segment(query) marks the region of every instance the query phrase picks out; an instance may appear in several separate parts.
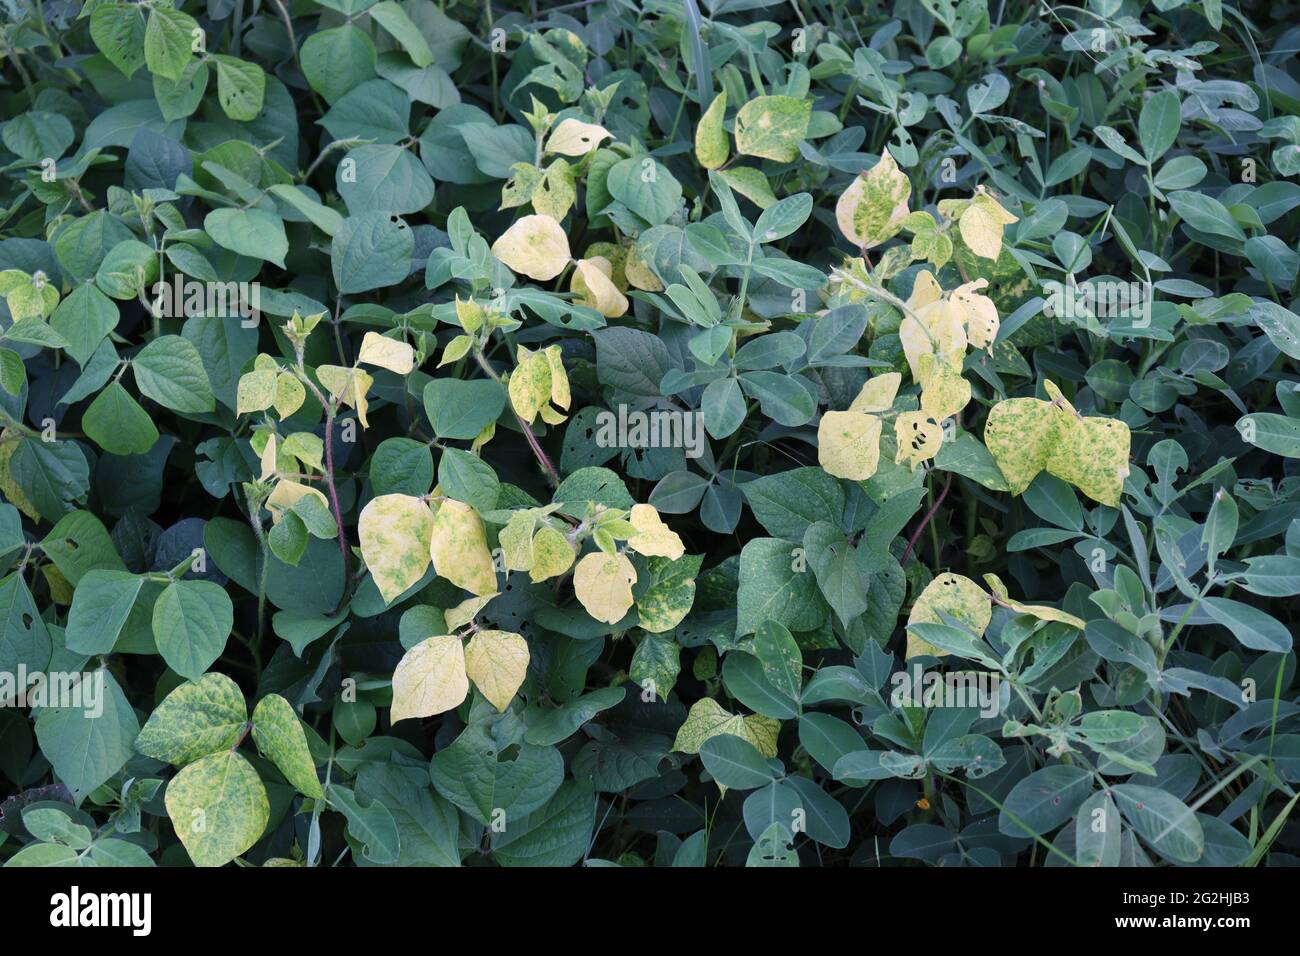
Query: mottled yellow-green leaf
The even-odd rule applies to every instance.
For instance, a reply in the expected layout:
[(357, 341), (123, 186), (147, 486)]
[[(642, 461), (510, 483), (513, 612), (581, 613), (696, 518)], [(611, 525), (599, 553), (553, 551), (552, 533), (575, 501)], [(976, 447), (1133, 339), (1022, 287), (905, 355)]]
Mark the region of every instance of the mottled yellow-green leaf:
[(514, 513), (506, 524), (498, 534), (498, 543), (504, 556), (504, 566), (507, 571), (529, 571), (534, 563), (533, 537), (537, 522), (537, 509), (524, 509)]
[(932, 416), (923, 411), (913, 411), (900, 414), (895, 423), (895, 434), (897, 449), (895, 460), (896, 464), (907, 463), (914, 472), (918, 464), (936, 456), (943, 442), (943, 431), (938, 421)]
[(562, 120), (552, 131), (546, 143), (545, 152), (577, 157), (584, 156), (598, 147), (604, 139), (611, 138), (611, 134), (603, 126), (585, 122), (572, 117)]
[(989, 259), (997, 259), (1001, 249), (1004, 226), (1016, 222), (1018, 218), (1007, 211), (980, 186), (976, 195), (958, 219), (959, 231), (964, 242), (976, 255)]
[[(1057, 443), (1047, 463), (1047, 471), (1074, 485), (1088, 497), (1110, 507), (1119, 507), (1125, 477), (1129, 474), (1131, 435), (1128, 425), (1119, 419), (1096, 417), (1081, 418), (1072, 416), (1059, 431)], [(1063, 416), (1072, 414), (1062, 410), (1056, 410)]]
[(317, 799), (324, 797), (300, 719), (291, 706), (282, 696), (271, 694), (262, 698), (254, 709), (252, 720), (252, 736), (260, 752), (270, 759), (290, 783), (303, 795)]
[(735, 191), (751, 201), (763, 211), (776, 202), (777, 198), (766, 175), (760, 170), (752, 167), (738, 166), (725, 169), (719, 169), (719, 173), (727, 184)]
[(517, 364), (509, 379), (508, 392), (514, 412), (525, 422), (531, 424), (545, 405), (549, 402), (551, 394), (551, 365), (546, 356), (540, 352), (532, 353), (520, 345)]
[(408, 343), (390, 338), (375, 332), (367, 332), (364, 337), (357, 358), (357, 362), (378, 366), (401, 375), (407, 374), (415, 368), (415, 351)]
[(271, 406), (275, 399), (276, 394), (277, 372), (273, 369), (256, 369), (241, 376), (238, 383), (236, 397), (238, 415), (261, 411)]
[(535, 187), (531, 195), (531, 201), (535, 211), (558, 222), (562, 221), (576, 200), (577, 196), (573, 170), (565, 160), (556, 158), (544, 172), (540, 181)]
[(984, 441), (1007, 481), (1010, 494), (1022, 494), (1037, 474), (1045, 468), (1056, 444), (1057, 433), (1064, 420), (1049, 403), (1033, 398), (1012, 398), (999, 403), (990, 410), (985, 424)]
[[(940, 615), (940, 611), (959, 621), (978, 635), (983, 635), (991, 619), (991, 603), (988, 594), (974, 581), (962, 575), (949, 572), (936, 576), (919, 595), (908, 618), (907, 627), (920, 623), (945, 623)], [(908, 631), (906, 659), (921, 655), (946, 656), (947, 652), (936, 648)]]
[(244, 853), (260, 839), (269, 819), (269, 803), (265, 788), (256, 771), (242, 756), (232, 750), (225, 750), (200, 759), (188, 765), (168, 783), (165, 796), (165, 805), (175, 831), (195, 865), (202, 867), (222, 866)]
[(655, 292), (664, 291), (664, 286), (650, 266), (640, 254), (635, 243), (629, 244), (625, 266), (625, 274), (630, 286), (644, 291)]
[(1131, 434), (1127, 424), (1117, 419), (1080, 416), (1060, 394), (1053, 382), (1045, 385), (1054, 400), (1049, 402), (1033, 398), (1012, 398), (999, 403), (989, 412), (984, 435), (985, 443), (1006, 478), (1011, 494), (1021, 494), (1040, 471), (1044, 470), (1076, 486), (1091, 499), (1112, 507), (1118, 507), (1125, 477), (1129, 472)]
[(798, 144), (807, 135), (812, 109), (811, 101), (783, 95), (757, 96), (739, 109), (735, 121), (735, 135), (738, 153), (761, 157), (784, 163), (794, 162), (799, 156)]
[(612, 265), (605, 257), (577, 260), (571, 282), (571, 291), (583, 297), (583, 304), (598, 311), (607, 318), (613, 318), (625, 315), (630, 303), (612, 282)]
[(904, 219), (908, 214), (908, 201), (911, 191), (910, 180), (898, 167), (891, 154), (886, 149), (872, 169), (861, 172), (840, 197), (836, 205), (836, 219), (841, 231), (853, 244), (865, 249), (873, 248), (891, 238), (900, 231)]
[(729, 713), (712, 698), (705, 697), (697, 701), (691, 706), (686, 719), (677, 732), (673, 747), (674, 751), (694, 754), (698, 752), (705, 741), (721, 734), (730, 734), (747, 740), (766, 757), (776, 757), (776, 741), (780, 725), (778, 721), (758, 715), (743, 717)]
[(282, 372), (277, 377), (273, 405), (281, 419), (287, 418), (299, 409), (305, 400), (306, 393), (303, 385), (292, 373)]
[(11, 460), (23, 440), (21, 433), (11, 428), (7, 427), (0, 431), (0, 491), (4, 498), (33, 520), (40, 520), (40, 513), (13, 477), (11, 469)]
[(622, 554), (609, 555), (603, 552), (593, 552), (583, 557), (578, 563), (573, 576), (573, 580), (576, 596), (585, 609), (593, 618), (608, 624), (615, 624), (624, 617), (633, 604), (632, 585), (637, 579), (637, 572), (628, 558)]
[(850, 411), (867, 413), (882, 412), (890, 410), (901, 385), (902, 377), (899, 372), (888, 372), (873, 377), (866, 382), (849, 407)]
[(511, 165), (511, 175), (502, 188), (502, 196), (500, 206), (502, 210), (518, 207), (530, 202), (543, 177), (542, 169), (530, 163), (518, 162)]
[(636, 601), (640, 628), (653, 633), (662, 633), (673, 630), (692, 609), (696, 591), (695, 577), (702, 563), (702, 554), (675, 559), (652, 557), (646, 560), (651, 583)]
[(964, 409), (971, 397), (971, 384), (963, 377), (961, 369), (948, 362), (935, 362), (934, 357), (928, 354), (922, 354), (919, 359), (925, 382), (921, 398), (921, 410), (931, 417), (940, 422)]
[(549, 525), (543, 525), (537, 532), (532, 541), (533, 563), (529, 570), (530, 579), (534, 582), (544, 581), (564, 573), (572, 566), (575, 557), (573, 547), (562, 533)]
[(390, 719), (394, 724), (404, 719), (433, 716), (453, 709), (463, 702), (469, 690), (464, 649), (460, 638), (452, 635), (441, 635), (428, 638), (409, 649), (398, 664), (392, 679), (393, 696)]
[(1027, 604), (1011, 599), (1005, 585), (996, 574), (987, 573), (983, 576), (991, 591), (1000, 604), (1018, 613), (1029, 614), (1043, 621), (1063, 623), (1082, 630), (1087, 626), (1082, 619), (1061, 610), (1043, 605)]
[(482, 520), (472, 506), (452, 499), (446, 499), (439, 508), (434, 518), (430, 548), (432, 558), (436, 572), (454, 584), (480, 596), (495, 593), (498, 589), (492, 557), (487, 545), (486, 532)]
[(491, 250), (494, 256), (513, 271), (539, 281), (551, 280), (559, 275), (571, 258), (567, 236), (558, 222), (549, 216), (539, 214), (520, 218), (494, 243)]
[(233, 747), (242, 735), (247, 722), (247, 710), (243, 693), (235, 682), (224, 674), (214, 672), (203, 675), (198, 681), (181, 683), (158, 704), (137, 737), (135, 747), (139, 752), (177, 767), (183, 767), (202, 757)]
[(875, 415), (850, 410), (846, 411), (829, 411), (823, 414), (818, 430), (818, 457), (820, 466), (829, 474), (839, 478), (861, 481), (872, 477), (878, 469), (882, 420)]
[(725, 88), (714, 99), (702, 116), (697, 126), (695, 138), (695, 154), (700, 165), (706, 169), (717, 169), (727, 160), (729, 153), (729, 141), (723, 125), (726, 108), (727, 98)]
[(313, 469), (320, 472), (324, 472), (323, 455), (323, 440), (311, 432), (294, 432), (284, 439), (279, 453), (289, 455), (301, 465), (303, 470)]
[(662, 520), (656, 508), (648, 504), (636, 504), (631, 510), (629, 520), (637, 532), (628, 538), (628, 546), (642, 555), (664, 557), (675, 560), (684, 554), (684, 545), (677, 533), (671, 530)]
[(434, 517), (428, 505), (416, 497), (402, 494), (387, 494), (372, 499), (361, 512), (358, 521), (358, 531), (362, 553), (376, 586), (385, 602), (390, 602), (416, 583), (426, 573), (430, 560)]
[(505, 711), (524, 680), (529, 662), (528, 644), (520, 634), (494, 630), (476, 632), (465, 649), (465, 666), (469, 677), (478, 689), (498, 711)]
[(937, 362), (949, 365), (960, 374), (966, 350), (967, 342), (962, 312), (948, 300), (942, 299), (924, 306), (904, 317), (899, 328), (899, 337), (914, 380), (924, 388), (935, 365), (921, 363), (921, 356), (931, 355)]

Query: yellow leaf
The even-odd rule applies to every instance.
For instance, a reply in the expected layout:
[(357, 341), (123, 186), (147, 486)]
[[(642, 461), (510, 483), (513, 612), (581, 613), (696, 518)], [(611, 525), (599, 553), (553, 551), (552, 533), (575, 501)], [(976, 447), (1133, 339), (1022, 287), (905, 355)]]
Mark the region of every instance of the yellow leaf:
[(849, 410), (856, 412), (882, 412), (890, 410), (901, 385), (902, 377), (899, 372), (890, 372), (874, 376), (866, 382), (851, 404)]
[(23, 440), (21, 433), (7, 427), (0, 431), (0, 494), (34, 521), (40, 520), (40, 514), (35, 505), (26, 495), (12, 475), (10, 460)]
[(542, 407), (548, 402), (551, 394), (551, 365), (543, 353), (531, 353), (521, 345), (518, 352), (518, 364), (508, 381), (508, 392), (514, 412), (524, 421), (530, 424), (534, 421)]
[(1026, 604), (1011, 599), (1005, 585), (996, 574), (988, 573), (983, 576), (998, 602), (1004, 606), (1019, 613), (1029, 614), (1044, 621), (1063, 623), (1081, 630), (1086, 629), (1086, 624), (1082, 619), (1061, 610), (1047, 606)]
[(610, 555), (603, 552), (593, 552), (583, 557), (578, 563), (573, 576), (573, 580), (576, 596), (585, 609), (593, 618), (608, 624), (615, 624), (625, 616), (633, 603), (631, 585), (637, 581), (636, 571), (628, 558), (622, 554)]
[(936, 363), (934, 357), (928, 354), (922, 354), (919, 359), (925, 383), (921, 399), (921, 410), (934, 419), (941, 422), (945, 419), (960, 412), (969, 402), (972, 394), (970, 384), (962, 375), (961, 368), (947, 362)]
[(836, 219), (842, 233), (855, 245), (865, 249), (874, 248), (900, 232), (902, 220), (908, 215), (908, 201), (911, 191), (910, 180), (898, 167), (892, 155), (885, 149), (880, 159), (870, 170), (862, 172), (842, 194), (836, 204)]
[(529, 662), (529, 647), (521, 635), (505, 631), (485, 630), (474, 634), (465, 650), (465, 665), (468, 675), (478, 689), (498, 711), (505, 712), (525, 678)]
[(421, 579), (430, 563), (430, 546), (434, 517), (428, 505), (416, 497), (402, 494), (386, 494), (372, 499), (361, 512), (358, 521), (358, 531), (363, 558), (385, 603), (391, 602)]
[(366, 332), (356, 362), (379, 366), (401, 375), (409, 374), (415, 368), (415, 351), (408, 343), (392, 339), (375, 332)]
[(727, 98), (725, 88), (714, 99), (699, 121), (695, 137), (695, 154), (700, 165), (706, 169), (717, 169), (727, 160), (729, 153), (729, 141), (723, 125), (726, 108)]
[(555, 406), (568, 410), (571, 400), (571, 395), (568, 378), (562, 362), (562, 351), (559, 345), (552, 345), (543, 350), (550, 367), (550, 400)]
[(539, 281), (551, 280), (561, 273), (571, 258), (567, 236), (558, 222), (549, 216), (539, 214), (519, 218), (490, 248), (494, 256), (513, 271)]
[(982, 186), (978, 188), (976, 195), (958, 219), (959, 230), (963, 241), (976, 255), (989, 259), (997, 259), (1001, 249), (1004, 225), (1016, 222), (1018, 218), (1004, 209)]
[(665, 557), (675, 561), (684, 554), (684, 545), (678, 534), (670, 529), (663, 521), (655, 508), (648, 504), (636, 504), (631, 508), (630, 521), (637, 533), (628, 538), (628, 546), (642, 555)]
[[(978, 635), (983, 635), (991, 619), (992, 608), (988, 594), (974, 581), (962, 575), (949, 572), (936, 576), (919, 595), (908, 618), (908, 627), (918, 623), (945, 623), (938, 612), (942, 611), (960, 622)], [(909, 631), (907, 643), (906, 659), (921, 655), (946, 656), (947, 652), (934, 647)]]
[(265, 481), (274, 475), (277, 470), (277, 449), (278, 443), (276, 435), (272, 433), (268, 437), (260, 458), (260, 468), (259, 481)]
[(926, 306), (936, 303), (942, 298), (943, 290), (932, 273), (927, 270), (917, 273), (911, 294), (907, 302), (908, 306), (914, 311), (919, 311)]
[(453, 709), (463, 702), (469, 690), (464, 649), (460, 637), (443, 635), (430, 637), (409, 649), (398, 664), (393, 675), (390, 720), (394, 724), (404, 719), (433, 716)]
[(444, 620), (448, 630), (456, 630), (470, 623), (486, 606), (498, 594), (494, 593), (487, 595), (467, 598), (444, 612)]
[(969, 342), (977, 348), (985, 348), (992, 352), (992, 346), (1000, 327), (1000, 320), (995, 304), (986, 295), (980, 294), (980, 290), (988, 287), (988, 281), (982, 277), (971, 282), (963, 284), (952, 292), (951, 298), (962, 312)]
[(918, 464), (936, 456), (943, 441), (943, 431), (937, 420), (923, 411), (913, 411), (900, 414), (895, 423), (895, 435), (897, 444), (896, 463), (908, 463), (909, 467), (914, 471)]
[(818, 451), (819, 463), (826, 472), (834, 477), (860, 481), (868, 479), (876, 473), (879, 461), (879, 448), (883, 422), (875, 415), (850, 410), (846, 411), (829, 411), (823, 414), (818, 430)]
[(498, 589), (492, 557), (487, 545), (486, 532), (482, 520), (472, 506), (452, 499), (445, 499), (434, 517), (430, 548), (432, 560), (437, 573), (454, 584), (480, 596), (495, 593)]
[(629, 244), (625, 266), (625, 275), (630, 286), (644, 291), (655, 292), (664, 291), (664, 285), (640, 254), (636, 243)]
[(628, 300), (612, 282), (612, 266), (606, 258), (597, 256), (591, 259), (578, 260), (571, 281), (570, 290), (583, 297), (583, 304), (598, 311), (607, 318), (615, 318), (624, 315), (630, 306)]
[(363, 369), (329, 365), (322, 365), (317, 368), (317, 376), (335, 402), (356, 408), (358, 419), (364, 429), (368, 426), (367, 415), (368, 404), (366, 396), (374, 378)]
[(556, 153), (568, 156), (583, 156), (598, 147), (603, 140), (612, 136), (603, 126), (583, 122), (573, 117), (562, 120), (552, 131), (547, 141), (545, 153)]
[(307, 495), (314, 495), (328, 509), (329, 505), (325, 495), (316, 489), (300, 483), (285, 479), (279, 481), (266, 501), (266, 506), (272, 517), (273, 523), (278, 523), (284, 512), (292, 508), (299, 499)]

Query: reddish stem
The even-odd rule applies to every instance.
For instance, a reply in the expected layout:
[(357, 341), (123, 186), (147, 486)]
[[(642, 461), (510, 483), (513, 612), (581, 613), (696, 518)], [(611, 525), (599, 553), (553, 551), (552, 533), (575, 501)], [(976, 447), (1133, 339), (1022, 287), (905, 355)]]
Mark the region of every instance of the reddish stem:
[(924, 516), (910, 538), (900, 561), (900, 565), (905, 565), (907, 560), (920, 536), (945, 499), (949, 491), (952, 480), (952, 473), (949, 472), (942, 490), (934, 503)]

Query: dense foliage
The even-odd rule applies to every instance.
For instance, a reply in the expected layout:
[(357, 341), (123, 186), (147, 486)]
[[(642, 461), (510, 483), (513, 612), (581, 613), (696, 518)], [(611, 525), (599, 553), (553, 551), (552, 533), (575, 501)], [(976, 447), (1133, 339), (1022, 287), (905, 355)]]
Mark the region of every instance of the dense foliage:
[(612, 0), (554, 5), (427, 0), (4, 0), (0, 239), (0, 855), (7, 865), (899, 865), (1277, 865), (1297, 861), (1300, 722), (1292, 633), (1300, 581), (1300, 253), (1300, 34), (1294, 5), (1191, 0), (1086, 0), (1082, 7), (981, 0)]

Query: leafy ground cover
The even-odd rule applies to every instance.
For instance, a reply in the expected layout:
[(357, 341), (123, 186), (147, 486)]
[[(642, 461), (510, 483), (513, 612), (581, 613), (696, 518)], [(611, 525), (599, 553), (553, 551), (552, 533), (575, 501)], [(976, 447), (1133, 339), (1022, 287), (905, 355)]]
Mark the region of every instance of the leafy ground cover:
[(1293, 5), (1176, 0), (1088, 0), (1081, 6), (964, 0), (664, 0), (526, 4), (415, 0), (2, 0), (0, 104), (0, 859), (7, 865), (715, 865), (1246, 866), (1296, 863), (1300, 726), (1292, 632), (1300, 583), (1300, 253), (1300, 35)]

